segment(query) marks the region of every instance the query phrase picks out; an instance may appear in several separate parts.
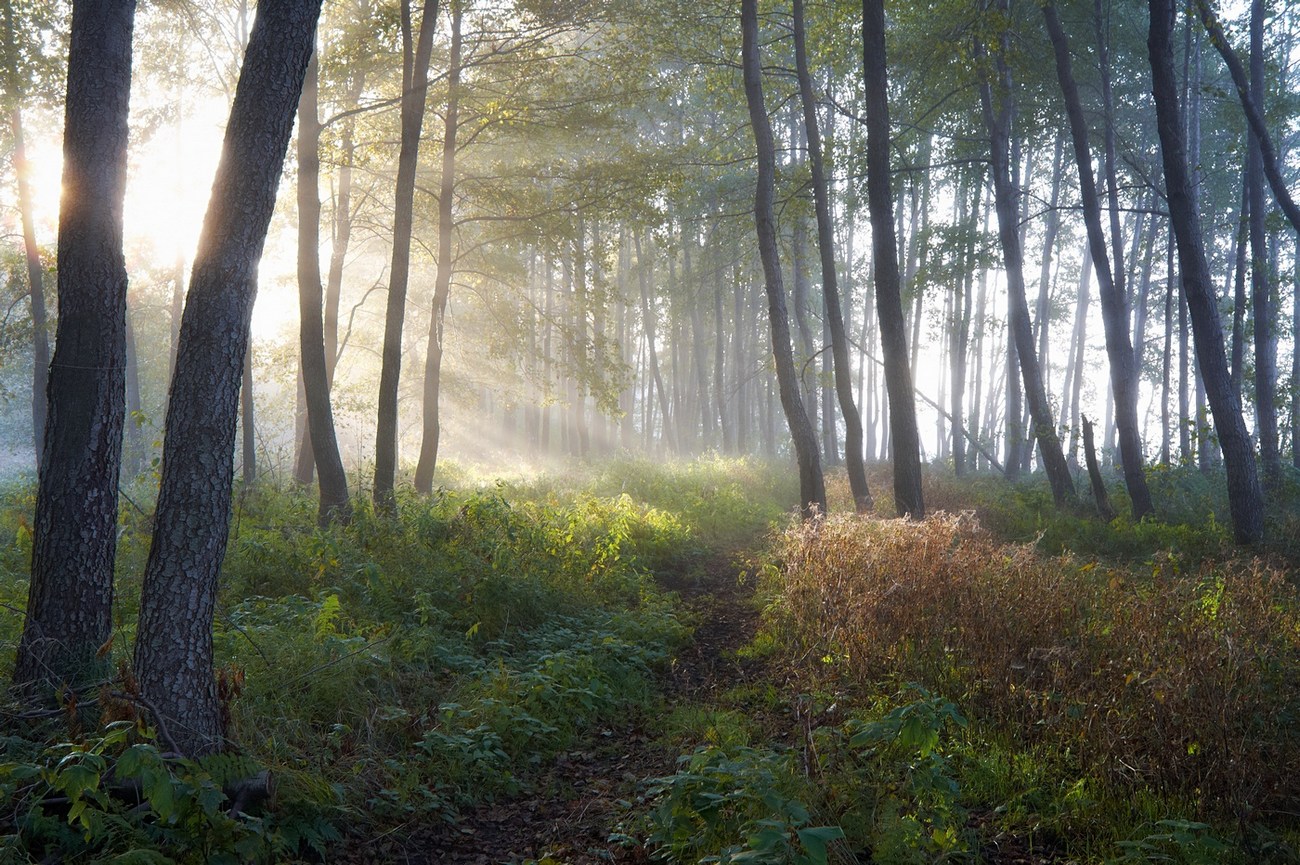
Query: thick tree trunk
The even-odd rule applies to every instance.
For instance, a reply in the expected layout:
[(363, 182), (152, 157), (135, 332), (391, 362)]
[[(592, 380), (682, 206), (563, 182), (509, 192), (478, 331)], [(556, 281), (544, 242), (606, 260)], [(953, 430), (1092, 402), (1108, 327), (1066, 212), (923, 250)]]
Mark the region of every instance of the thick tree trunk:
[(451, 0), (451, 39), (448, 74), (448, 91), (444, 128), (438, 215), (438, 256), (423, 383), (422, 434), (421, 450), (413, 482), (418, 493), (429, 495), (432, 491), (432, 483), (437, 461), (441, 429), (440, 402), (442, 360), (444, 355), (445, 316), (454, 265), (452, 247), (454, 227), (455, 161), (458, 132), (462, 42), (461, 27), (464, 0)]
[(845, 460), (851, 493), (858, 513), (869, 511), (873, 503), (867, 481), (863, 459), (862, 422), (853, 394), (849, 347), (840, 298), (828, 186), (823, 164), (821, 137), (808, 65), (802, 0), (794, 0), (794, 30), (796, 63), (816, 208), (818, 237), (823, 283), (823, 294), (834, 364), (835, 391), (845, 426)]
[[(346, 477), (338, 446), (330, 397), (331, 362), (334, 351), (327, 347), (322, 316), (322, 293), (319, 244), (321, 209), (319, 190), (321, 126), (318, 115), (318, 64), (315, 51), (308, 67), (298, 110), (298, 164), (297, 199), (299, 221), (297, 269), (299, 292), (300, 336), (300, 361), (307, 408), (307, 431), (302, 450), (311, 454), (319, 481), (318, 523), (324, 527), (334, 520), (348, 522), (351, 510)], [(335, 344), (337, 340), (337, 299), (334, 311)]]
[(181, 328), (180, 350), (168, 408), (162, 471), (153, 538), (143, 581), (134, 666), (141, 693), (167, 725), (177, 746), (189, 755), (222, 748), (224, 733), (212, 668), (212, 631), (218, 576), (228, 537), (232, 480), (232, 460), (241, 373), (249, 340), (249, 328), (256, 287), (256, 267), (264, 245), (320, 9), (320, 0), (261, 0), (239, 79), (195, 263)]
[[(1128, 329), (1128, 312), (1123, 283), (1122, 238), (1119, 234), (1118, 201), (1114, 186), (1114, 166), (1113, 127), (1108, 119), (1106, 161), (1111, 189), (1111, 214), (1112, 250), (1116, 256), (1114, 271), (1110, 266), (1100, 216), (1100, 203), (1092, 170), (1092, 158), (1087, 138), (1088, 128), (1071, 65), (1068, 43), (1054, 4), (1050, 0), (1042, 8), (1054, 50), (1058, 77), (1065, 100), (1079, 177), (1085, 223), (1091, 255), (1097, 277), (1119, 438), (1120, 453), (1126, 485), (1130, 495), (1133, 520), (1140, 520), (1154, 511), (1145, 476), (1137, 409), (1138, 381)], [(1103, 91), (1109, 98), (1109, 77), (1103, 49)], [(1110, 107), (1108, 103), (1105, 107), (1109, 119)], [(1082, 367), (1077, 375), (1082, 379)]]
[(924, 516), (919, 435), (916, 418), (914, 392), (902, 309), (896, 244), (893, 229), (889, 157), (890, 133), (883, 0), (863, 0), (862, 28), (864, 43), (863, 60), (866, 110), (868, 203), (872, 226), (876, 296), (893, 448), (894, 494), (897, 514), (919, 519)]
[(1217, 300), (1206, 264), (1199, 216), (1194, 201), (1186, 160), (1173, 59), (1171, 37), (1176, 13), (1173, 0), (1149, 0), (1150, 18), (1148, 49), (1153, 75), (1153, 89), (1169, 207), (1178, 247), (1183, 288), (1191, 313), (1198, 360), (1224, 458), (1235, 538), (1241, 543), (1254, 544), (1263, 538), (1263, 500), (1252, 448), (1228, 372)]
[(774, 211), (774, 187), (775, 161), (771, 127), (763, 97), (758, 37), (757, 0), (741, 0), (743, 79), (757, 154), (757, 178), (754, 213), (768, 301), (768, 311), (780, 398), (792, 438), (800, 474), (800, 508), (805, 518), (826, 513), (827, 501), (816, 437), (800, 396), (791, 343), (785, 293), (779, 259)]
[(32, 567), (27, 610), (14, 673), (14, 683), (37, 692), (40, 686), (80, 685), (98, 678), (97, 649), (110, 637), (119, 476), (125, 408), (124, 384), (127, 277), (122, 249), (122, 212), (126, 173), (132, 34), (135, 6), (134, 0), (75, 0), (72, 15), (65, 108), (63, 173), (58, 245), (58, 316), (55, 349), (48, 384), (48, 405), (35, 512)]
[(398, 456), (398, 394), (401, 366), (402, 336), (409, 271), (415, 182), (432, 47), (432, 37), (437, 18), (438, 0), (423, 0), (419, 34), (412, 38), (411, 0), (402, 0), (401, 9), (403, 52), (403, 87), (401, 99), (401, 140), (395, 189), (394, 229), (378, 400), (375, 479), (372, 494), (376, 508), (383, 513), (395, 513), (394, 491)]
[(1012, 339), (1021, 372), (1026, 399), (1044, 467), (1057, 505), (1062, 506), (1075, 497), (1075, 490), (1057, 433), (1038, 365), (1026, 300), (1020, 242), (1017, 227), (1015, 191), (1008, 162), (1011, 106), (1010, 77), (1005, 61), (999, 53), (997, 64), (1000, 93), (1002, 103), (995, 111), (992, 86), (987, 80), (980, 87), (984, 119), (989, 135), (996, 210), (1008, 284), (1008, 307)]

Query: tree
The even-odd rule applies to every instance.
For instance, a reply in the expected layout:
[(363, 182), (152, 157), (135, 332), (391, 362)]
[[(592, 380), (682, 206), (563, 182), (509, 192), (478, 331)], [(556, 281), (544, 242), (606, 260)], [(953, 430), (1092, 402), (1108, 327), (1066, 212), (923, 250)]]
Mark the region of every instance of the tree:
[(58, 246), (58, 324), (48, 386), (48, 408), (38, 484), (29, 602), (13, 678), (16, 684), (80, 685), (95, 678), (96, 652), (110, 637), (117, 527), (118, 486), (125, 410), (126, 300), (127, 277), (122, 249), (122, 213), (125, 187), (134, 0), (76, 0), (73, 6), (64, 125), (64, 163)]
[(394, 489), (397, 463), (398, 402), (405, 304), (409, 274), (416, 174), (433, 37), (438, 11), (438, 0), (423, 0), (419, 32), (412, 37), (411, 0), (402, 0), (401, 11), (403, 70), (400, 116), (401, 138), (396, 181), (391, 264), (385, 323), (379, 396), (373, 500), (379, 510), (392, 513), (395, 509)]
[(322, 316), (323, 301), (319, 253), (320, 214), (319, 180), (320, 166), (319, 151), (321, 126), (318, 115), (318, 62), (315, 51), (308, 67), (298, 109), (298, 272), (300, 319), (300, 364), (307, 405), (308, 437), (319, 482), (318, 522), (323, 526), (334, 520), (349, 521), (351, 508), (345, 473), (338, 447), (330, 398), (329, 370)]
[[(1059, 82), (1065, 100), (1079, 177), (1084, 217), (1092, 261), (1097, 275), (1119, 436), (1120, 453), (1126, 485), (1131, 498), (1133, 519), (1138, 520), (1154, 511), (1146, 482), (1137, 414), (1138, 381), (1129, 334), (1127, 305), (1122, 286), (1116, 278), (1123, 271), (1121, 261), (1112, 272), (1100, 218), (1100, 208), (1082, 105), (1072, 70), (1068, 42), (1054, 3), (1048, 0), (1042, 9), (1054, 51)], [(1081, 363), (1076, 370), (1077, 382), (1082, 380), (1083, 371)], [(1117, 218), (1112, 224), (1113, 237), (1117, 228)], [(1115, 237), (1115, 249), (1119, 248), (1119, 239)]]
[(44, 271), (36, 238), (33, 213), (34, 205), (31, 187), (22, 108), (26, 90), (23, 83), (24, 73), (20, 48), (17, 41), (13, 0), (3, 0), (4, 50), (4, 87), (9, 113), (13, 152), (12, 158), (17, 187), (32, 326), (33, 373), (32, 378), (32, 412), (33, 446), (39, 470), (47, 408), (47, 389), (50, 355), (44, 288)]
[[(858, 512), (863, 513), (871, 509), (872, 501), (865, 473), (861, 418), (854, 400), (848, 344), (840, 298), (828, 186), (823, 165), (821, 136), (808, 66), (804, 20), (803, 0), (794, 0), (793, 18), (797, 73), (815, 201), (818, 241), (822, 267), (823, 293), (834, 363), (835, 391), (845, 423), (845, 460), (851, 492)], [(825, 410), (824, 418), (832, 414)]]
[(454, 227), (455, 162), (460, 91), (463, 6), (470, 0), (451, 0), (451, 39), (448, 78), (448, 92), (443, 136), (442, 171), (438, 203), (438, 254), (432, 310), (424, 373), (422, 446), (414, 480), (416, 491), (431, 494), (441, 429), (439, 407), (445, 316), (453, 267), (452, 238)]
[(1263, 540), (1263, 501), (1253, 450), (1228, 371), (1216, 294), (1206, 262), (1198, 210), (1195, 205), (1187, 164), (1173, 55), (1172, 35), (1176, 12), (1173, 0), (1149, 0), (1148, 50), (1168, 204), (1176, 240), (1183, 291), (1190, 312), (1197, 359), (1223, 454), (1234, 533), (1239, 543), (1252, 544)]
[(251, 313), (257, 286), (256, 271), (269, 224), (321, 6), (320, 0), (263, 0), (259, 5), (235, 94), (220, 161), (194, 264), (182, 322), (177, 362), (168, 405), (161, 480), (152, 542), (144, 575), (134, 666), (141, 693), (182, 753), (199, 754), (221, 748), (224, 733), (212, 668), (212, 630), (218, 575), (228, 538), (233, 472), (233, 453), (242, 366), (248, 344)]
[[(1007, 278), (1010, 327), (1009, 342), (1013, 343), (1018, 360), (1034, 433), (1056, 504), (1060, 506), (1074, 498), (1075, 490), (1065, 459), (1047, 398), (1033, 340), (1025, 292), (1021, 241), (1019, 233), (1015, 189), (1012, 182), (1010, 136), (1013, 101), (1010, 73), (1002, 49), (995, 58), (1000, 97), (995, 107), (993, 87), (987, 76), (980, 86), (981, 101), (985, 124), (989, 138), (996, 213)], [(999, 9), (1005, 11), (1006, 0), (1000, 0)], [(983, 46), (977, 44), (977, 54), (983, 54)]]
[(816, 437), (800, 394), (794, 364), (784, 286), (778, 252), (774, 210), (775, 158), (771, 127), (763, 97), (762, 70), (758, 41), (757, 0), (741, 0), (742, 58), (744, 87), (757, 154), (757, 179), (754, 210), (760, 255), (764, 273), (773, 351), (780, 397), (792, 438), (800, 475), (800, 508), (806, 518), (826, 511), (826, 494)]
[(867, 168), (868, 202), (872, 227), (875, 274), (875, 290), (889, 404), (890, 429), (893, 445), (894, 496), (898, 514), (920, 519), (924, 514), (919, 451), (919, 441), (905, 323), (902, 312), (897, 244), (895, 240), (891, 198), (889, 160), (890, 133), (883, 0), (863, 0), (862, 25), (864, 44), (863, 66), (867, 122)]

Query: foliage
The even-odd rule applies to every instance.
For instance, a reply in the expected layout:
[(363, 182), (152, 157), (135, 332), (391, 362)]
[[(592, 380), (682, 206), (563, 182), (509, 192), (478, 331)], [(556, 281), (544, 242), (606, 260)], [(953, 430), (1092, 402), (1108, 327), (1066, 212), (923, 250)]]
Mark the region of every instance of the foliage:
[(1186, 562), (1172, 552), (1153, 559), (1145, 570), (1115, 568), (1066, 556), (1044, 557), (1029, 547), (999, 544), (970, 519), (940, 516), (919, 524), (835, 519), (789, 530), (778, 542), (779, 566), (769, 570), (778, 594), (772, 619), (795, 654), (822, 658), (822, 674), (866, 687), (883, 682), (917, 681), (958, 699), (980, 717), (1027, 745), (1039, 743), (1067, 754), (1086, 774), (1119, 788), (1147, 788), (1190, 798), (1199, 810), (1225, 816), (1279, 807), (1300, 793), (1289, 767), (1300, 757), (1300, 741), (1294, 736), (1300, 663), (1300, 598), (1283, 573), (1258, 561)]

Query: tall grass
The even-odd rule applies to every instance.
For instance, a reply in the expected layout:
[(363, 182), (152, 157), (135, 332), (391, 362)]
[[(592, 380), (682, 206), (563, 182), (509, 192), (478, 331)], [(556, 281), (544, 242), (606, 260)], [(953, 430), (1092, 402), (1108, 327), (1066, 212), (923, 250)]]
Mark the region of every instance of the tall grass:
[(776, 625), (797, 657), (862, 687), (918, 681), (954, 699), (970, 712), (1029, 743), (1046, 743), (1074, 760), (1086, 772), (1123, 790), (1146, 786), (1195, 801), (1205, 813), (1243, 818), (1282, 814), (1300, 800), (1300, 664), (1300, 597), (1282, 572), (1252, 559), (1235, 559), (1183, 567), (1171, 556), (1158, 557), (1145, 571), (1113, 567), (1068, 556), (1041, 556), (1032, 546), (1001, 544), (967, 517), (938, 516), (919, 523), (835, 518), (790, 529), (778, 538)]

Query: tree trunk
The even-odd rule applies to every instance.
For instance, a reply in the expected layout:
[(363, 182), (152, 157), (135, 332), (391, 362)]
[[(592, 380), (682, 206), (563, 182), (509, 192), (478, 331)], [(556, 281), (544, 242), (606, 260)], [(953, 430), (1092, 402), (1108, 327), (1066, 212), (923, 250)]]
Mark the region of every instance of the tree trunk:
[(228, 537), (232, 480), (232, 452), (240, 387), (256, 285), (256, 271), (272, 212), (320, 7), (320, 0), (261, 0), (239, 79), (195, 263), (181, 329), (180, 351), (169, 401), (161, 481), (152, 543), (144, 575), (133, 668), (141, 691), (184, 754), (199, 754), (222, 748), (224, 731), (212, 669), (212, 631), (218, 576)]
[[(326, 527), (332, 520), (349, 521), (351, 508), (346, 477), (338, 447), (330, 397), (331, 361), (334, 351), (327, 347), (322, 316), (322, 293), (319, 245), (321, 208), (319, 190), (321, 128), (318, 115), (318, 52), (314, 52), (307, 70), (298, 110), (298, 179), (297, 183), (298, 229), (297, 271), (299, 290), (300, 336), (300, 361), (307, 408), (307, 432), (302, 451), (311, 453), (319, 482), (318, 524)], [(337, 340), (337, 299), (334, 309), (335, 344)]]
[(134, 0), (76, 0), (73, 6), (69, 50), (57, 271), (59, 306), (55, 347), (48, 385), (48, 404), (37, 493), (31, 574), (27, 610), (14, 672), (14, 682), (37, 693), (41, 686), (79, 685), (98, 679), (103, 670), (95, 652), (110, 637), (119, 478), (123, 430), (127, 275), (122, 250), (122, 212), (126, 173), (132, 34), (135, 6)]
[[(1072, 69), (1067, 40), (1054, 4), (1051, 0), (1042, 7), (1054, 50), (1059, 81), (1066, 103), (1080, 184), (1087, 235), (1098, 283), (1119, 439), (1121, 461), (1135, 521), (1153, 513), (1154, 508), (1146, 482), (1137, 410), (1138, 382), (1128, 328), (1128, 312), (1123, 280), (1122, 239), (1119, 233), (1118, 201), (1115, 187), (1113, 125), (1110, 121), (1109, 73), (1104, 46), (1102, 52), (1103, 92), (1106, 98), (1107, 130), (1106, 164), (1111, 194), (1111, 215), (1112, 249), (1116, 257), (1114, 271), (1110, 266), (1100, 218), (1100, 203), (1092, 171), (1092, 158), (1087, 138), (1088, 128)], [(1077, 373), (1082, 380), (1082, 367)]]
[(1171, 42), (1175, 11), (1173, 0), (1149, 0), (1150, 18), (1148, 49), (1153, 75), (1153, 89), (1169, 207), (1178, 247), (1183, 288), (1191, 313), (1197, 356), (1224, 458), (1235, 538), (1242, 544), (1258, 543), (1263, 537), (1263, 501), (1252, 448), (1228, 372), (1216, 297), (1209, 275), (1202, 243), (1200, 218), (1195, 205), (1186, 161)]
[[(11, 86), (11, 98), (15, 100), (11, 113), (11, 130), (13, 137), (13, 161), (17, 184), (32, 325), (32, 352), (33, 360), (32, 393), (33, 448), (39, 473), (40, 468), (47, 411), (47, 385), (49, 377), (50, 355), (47, 314), (45, 302), (43, 268), (35, 234), (33, 210), (33, 198), (30, 186), (30, 169), (26, 155), (24, 129), (17, 90)], [(7, 30), (11, 29), (12, 3), (6, 3), (5, 12)]]
[(413, 223), (413, 204), (418, 154), (424, 115), (433, 32), (436, 26), (438, 0), (423, 0), (419, 34), (412, 39), (411, 0), (401, 0), (401, 15), (403, 51), (403, 86), (401, 100), (401, 140), (395, 189), (394, 231), (378, 400), (375, 479), (372, 494), (377, 511), (395, 513), (394, 490), (398, 457), (398, 394), (401, 365), (402, 341)]
[(1115, 512), (1110, 502), (1106, 488), (1102, 477), (1094, 443), (1093, 424), (1087, 417), (1082, 416), (1082, 431), (1086, 464), (1095, 503), (1100, 516), (1108, 522), (1115, 518)]
[(1074, 487), (1057, 434), (1038, 365), (1026, 300), (1020, 242), (1017, 227), (1015, 190), (1012, 185), (1011, 168), (1008, 163), (1011, 108), (1010, 75), (1000, 51), (996, 59), (1002, 103), (995, 112), (992, 85), (986, 80), (980, 87), (984, 119), (989, 135), (996, 210), (1008, 282), (1008, 308), (1011, 332), (1024, 386), (1025, 395), (1044, 467), (1057, 505), (1062, 506), (1075, 497)]
[(863, 61), (866, 111), (868, 203), (872, 227), (876, 295), (893, 449), (894, 494), (897, 514), (919, 519), (924, 516), (919, 440), (913, 386), (902, 307), (896, 243), (893, 228), (889, 157), (890, 133), (883, 0), (863, 0), (862, 28), (864, 43)]
[(760, 252), (764, 272), (773, 349), (780, 397), (792, 438), (800, 474), (800, 508), (805, 518), (826, 513), (827, 501), (816, 437), (800, 396), (791, 343), (785, 294), (779, 260), (774, 210), (774, 188), (775, 160), (771, 128), (763, 97), (758, 37), (757, 0), (741, 0), (743, 78), (751, 125), (756, 145), (758, 170), (754, 212)]
[[(1259, 137), (1250, 131), (1246, 165), (1246, 180), (1250, 211), (1249, 216), (1252, 286), (1252, 309), (1254, 324), (1254, 371), (1256, 426), (1264, 485), (1273, 488), (1280, 481), (1281, 469), (1276, 411), (1276, 350), (1267, 244), (1263, 168)], [(1252, 0), (1250, 23), (1250, 97), (1255, 106), (1263, 105), (1264, 83), (1263, 30), (1263, 0)]]
[(659, 399), (659, 403), (663, 416), (664, 437), (670, 448), (673, 447), (668, 398), (665, 390), (658, 357), (656, 332), (657, 312), (651, 298), (649, 285), (651, 264), (646, 261), (640, 237), (636, 234), (634, 241), (638, 270), (638, 277), (641, 295), (643, 323), (647, 344), (648, 361), (652, 377), (652, 382)]
[(849, 349), (840, 297), (828, 187), (823, 164), (821, 137), (808, 65), (804, 25), (803, 0), (794, 0), (794, 33), (797, 72), (808, 148), (817, 219), (818, 242), (822, 270), (824, 302), (834, 363), (835, 391), (845, 426), (845, 460), (850, 487), (857, 511), (861, 513), (871, 510), (872, 502), (864, 467), (861, 417), (854, 399)]
[(454, 227), (455, 161), (459, 115), (462, 40), (461, 25), (465, 0), (451, 0), (451, 39), (448, 74), (448, 92), (445, 119), (438, 207), (438, 256), (423, 383), (422, 442), (414, 479), (415, 490), (424, 495), (431, 494), (440, 441), (441, 423), (440, 410), (441, 366), (444, 353), (445, 316), (454, 265), (452, 247)]

